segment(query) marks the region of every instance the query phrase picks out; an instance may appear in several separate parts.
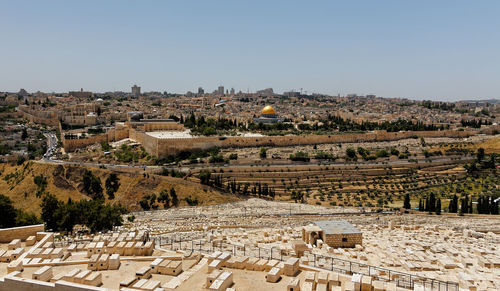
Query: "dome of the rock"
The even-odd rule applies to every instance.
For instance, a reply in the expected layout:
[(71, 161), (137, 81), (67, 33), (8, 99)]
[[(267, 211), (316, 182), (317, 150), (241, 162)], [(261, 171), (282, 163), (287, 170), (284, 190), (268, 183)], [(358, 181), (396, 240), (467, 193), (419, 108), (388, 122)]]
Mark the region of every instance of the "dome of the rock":
[(274, 115), (276, 114), (274, 108), (268, 105), (269, 106), (265, 106), (262, 110), (261, 113), (264, 115)]

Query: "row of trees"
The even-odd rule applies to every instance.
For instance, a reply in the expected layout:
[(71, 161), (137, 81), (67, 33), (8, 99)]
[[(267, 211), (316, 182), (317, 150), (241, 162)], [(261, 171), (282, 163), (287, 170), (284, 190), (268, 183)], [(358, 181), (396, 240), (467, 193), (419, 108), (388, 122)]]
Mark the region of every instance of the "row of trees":
[(482, 125), (490, 125), (492, 124), (491, 121), (479, 119), (466, 120), (462, 119), (461, 121), (461, 125), (465, 127), (480, 128), (481, 128)]
[(419, 202), (419, 211), (427, 211), (430, 213), (434, 212), (439, 215), (440, 213), (441, 215), (441, 199), (439, 198), (436, 199), (435, 193), (431, 192), (429, 196), (428, 196), (424, 199), (420, 199)]
[(31, 213), (24, 212), (23, 210), (15, 208), (11, 199), (3, 194), (0, 194), (0, 228), (6, 228), (20, 226), (36, 224), (43, 223), (35, 214)]
[(178, 207), (180, 203), (179, 199), (176, 192), (175, 188), (171, 187), (169, 191), (163, 190), (157, 195), (154, 193), (150, 195), (146, 195), (142, 197), (142, 199), (138, 202), (143, 210), (158, 209), (159, 205), (155, 203), (157, 202), (163, 204), (163, 209), (167, 209), (171, 207)]
[(112, 230), (114, 226), (123, 225), (122, 214), (127, 213), (126, 209), (119, 205), (115, 205), (104, 204), (104, 199), (82, 200), (74, 203), (70, 198), (66, 203), (57, 199), (53, 194), (45, 193), (41, 203), (42, 214), (41, 216), (46, 225), (46, 228), (55, 231), (66, 231), (71, 232), (76, 224), (86, 225), (92, 232)]
[(385, 158), (390, 156), (391, 155), (397, 156), (400, 158), (406, 158), (408, 157), (408, 153), (402, 154), (395, 148), (391, 148), (388, 150), (384, 149), (378, 150), (375, 154), (371, 154), (369, 150), (362, 147), (358, 147), (357, 149), (351, 148), (347, 148), (346, 151), (346, 158), (352, 160), (357, 160), (358, 155), (362, 157), (365, 160), (375, 160), (378, 158)]
[(442, 125), (438, 126), (432, 124), (428, 125), (421, 122), (414, 122), (401, 119), (390, 122), (386, 121), (381, 123), (375, 122), (367, 122), (357, 123), (351, 120), (342, 118), (341, 116), (329, 115), (326, 119), (321, 119), (322, 125), (312, 125), (310, 129), (313, 130), (337, 130), (342, 132), (345, 131), (356, 131), (379, 130), (385, 130), (389, 132), (408, 131), (423, 131), (444, 130), (446, 127)]
[[(468, 213), (473, 214), (473, 198), (469, 199), (469, 196), (467, 195), (459, 199), (457, 195), (454, 195), (450, 201), (448, 208), (448, 213), (460, 213), (458, 214)], [(498, 203), (495, 203), (495, 198), (492, 196), (480, 196), (477, 201), (477, 205), (476, 209), (478, 214), (490, 214), (499, 215), (499, 207)], [(441, 214), (441, 199), (439, 198), (436, 199), (436, 195), (431, 192), (429, 196), (424, 199), (419, 199), (419, 211), (437, 212), (435, 214)], [(404, 200), (404, 209), (411, 209), (410, 199), (410, 195), (406, 193)], [(460, 209), (458, 206), (460, 202)]]
[[(89, 170), (85, 170), (82, 179), (83, 187), (83, 191), (89, 196), (93, 199), (104, 199), (103, 189), (102, 184), (100, 178), (96, 176)], [(119, 179), (116, 173), (112, 173), (105, 179), (105, 186), (107, 197), (111, 200), (115, 198), (115, 194), (118, 190), (120, 186)]]
[(248, 195), (252, 195), (260, 197), (271, 197), (273, 200), (276, 194), (275, 189), (271, 187), (266, 183), (262, 183), (258, 182), (253, 184), (247, 183), (239, 183), (234, 180), (227, 182), (225, 189), (224, 188), (224, 183), (222, 175), (213, 175), (210, 171), (206, 170), (201, 170), (199, 174), (200, 183), (206, 185), (221, 189), (235, 194)]

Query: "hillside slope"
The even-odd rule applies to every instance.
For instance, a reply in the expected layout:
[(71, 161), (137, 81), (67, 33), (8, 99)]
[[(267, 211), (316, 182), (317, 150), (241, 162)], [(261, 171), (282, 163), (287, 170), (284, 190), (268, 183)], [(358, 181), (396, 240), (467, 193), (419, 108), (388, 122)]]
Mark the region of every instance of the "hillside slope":
[(486, 153), (500, 153), (500, 136), (496, 136), (496, 137), (490, 139), (479, 144), (475, 145), (475, 147), (476, 149), (481, 147), (484, 148)]
[[(46, 178), (47, 184), (44, 191), (54, 194), (59, 199), (65, 201), (69, 198), (73, 200), (90, 199), (83, 192), (82, 176), (86, 168), (81, 166), (56, 165), (44, 164), (33, 162), (27, 162), (19, 166), (6, 163), (0, 163), (0, 194), (10, 197), (16, 207), (29, 212), (40, 213), (40, 206), (41, 198), (35, 196), (38, 188), (34, 181), (34, 177), (42, 175)], [(203, 187), (198, 184), (176, 178), (153, 175), (148, 175), (129, 173), (117, 173), (121, 184), (115, 195), (115, 199), (107, 202), (114, 203), (119, 203), (131, 210), (140, 210), (139, 201), (145, 195), (157, 194), (164, 189), (168, 190), (174, 187), (182, 205), (187, 205), (183, 198), (190, 197), (198, 199), (200, 205), (215, 204), (237, 201), (237, 197), (225, 194)], [(112, 171), (106, 169), (89, 168), (95, 176), (99, 177), (104, 189), (104, 182)]]

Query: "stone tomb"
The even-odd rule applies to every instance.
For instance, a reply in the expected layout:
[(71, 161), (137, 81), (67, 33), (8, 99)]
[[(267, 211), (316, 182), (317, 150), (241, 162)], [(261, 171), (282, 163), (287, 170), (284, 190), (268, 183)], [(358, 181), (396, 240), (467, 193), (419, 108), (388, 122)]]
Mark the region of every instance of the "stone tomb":
[(266, 281), (272, 283), (276, 283), (281, 278), (281, 274), (282, 270), (280, 268), (274, 267), (266, 274)]
[(290, 258), (285, 261), (283, 272), (284, 271), (285, 276), (294, 276), (298, 273), (299, 269), (299, 259), (297, 258)]
[(53, 275), (52, 268), (51, 266), (44, 266), (33, 273), (32, 278), (35, 280), (43, 281), (45, 282), (49, 282)]

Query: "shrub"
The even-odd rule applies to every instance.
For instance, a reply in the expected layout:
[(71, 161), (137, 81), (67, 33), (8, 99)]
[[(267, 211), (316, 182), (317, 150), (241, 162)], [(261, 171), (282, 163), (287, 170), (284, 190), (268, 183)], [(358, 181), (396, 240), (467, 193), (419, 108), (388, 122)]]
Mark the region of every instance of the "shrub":
[(346, 151), (346, 156), (351, 159), (357, 158), (356, 157), (356, 151), (352, 148), (347, 148)]
[(259, 155), (261, 159), (263, 159), (267, 158), (267, 148), (263, 147), (260, 150), (260, 151)]
[(376, 153), (376, 157), (379, 158), (387, 157), (389, 156), (389, 152), (388, 154), (387, 150), (383, 149), (384, 150), (381, 150)]
[(306, 152), (302, 152), (300, 151), (296, 153), (290, 155), (290, 159), (293, 161), (301, 161), (308, 162), (310, 160), (309, 156)]

